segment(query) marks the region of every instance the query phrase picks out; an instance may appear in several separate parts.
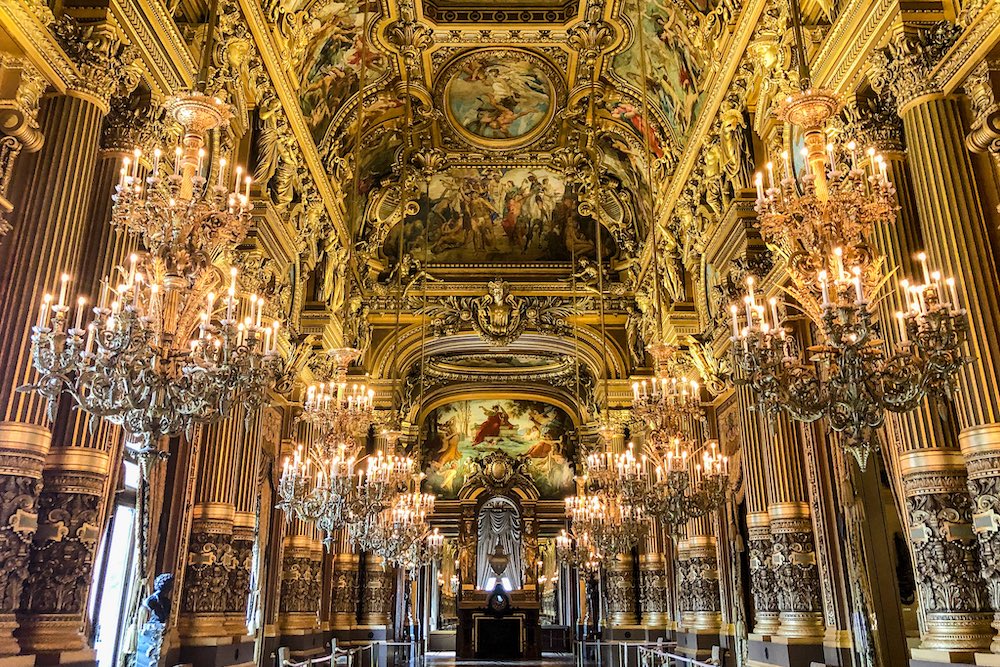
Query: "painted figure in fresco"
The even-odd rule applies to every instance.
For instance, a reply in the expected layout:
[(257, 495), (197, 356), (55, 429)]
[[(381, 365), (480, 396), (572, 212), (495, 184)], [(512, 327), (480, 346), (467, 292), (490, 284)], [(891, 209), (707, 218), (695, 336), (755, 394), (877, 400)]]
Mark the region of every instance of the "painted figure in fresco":
[(513, 428), (509, 415), (500, 404), (496, 404), (490, 409), (482, 408), (486, 418), (478, 427), (472, 444), (479, 444), (488, 438), (492, 438), (499, 437), (503, 429)]
[(465, 62), (456, 74), (450, 86), (448, 103), (454, 116), (461, 125), (472, 134), (488, 139), (508, 139), (520, 137), (532, 131), (542, 122), (549, 110), (549, 84), (533, 65), (527, 62), (472, 58)]
[(611, 111), (612, 116), (623, 120), (629, 123), (643, 140), (648, 143), (649, 150), (651, 154), (658, 158), (662, 158), (664, 153), (655, 131), (636, 108), (631, 104), (627, 102), (618, 102)]

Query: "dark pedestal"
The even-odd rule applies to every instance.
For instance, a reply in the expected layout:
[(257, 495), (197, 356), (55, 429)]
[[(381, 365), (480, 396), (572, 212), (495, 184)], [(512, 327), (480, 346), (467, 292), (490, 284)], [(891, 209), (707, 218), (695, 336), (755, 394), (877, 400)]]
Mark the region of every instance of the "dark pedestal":
[(511, 595), (512, 605), (500, 614), (487, 608), (487, 593), (479, 591), (463, 591), (464, 595), (458, 607), (458, 627), (456, 633), (456, 656), (460, 659), (514, 660), (521, 659), (539, 659), (541, 654), (541, 633), (538, 603), (529, 592), (516, 591)]

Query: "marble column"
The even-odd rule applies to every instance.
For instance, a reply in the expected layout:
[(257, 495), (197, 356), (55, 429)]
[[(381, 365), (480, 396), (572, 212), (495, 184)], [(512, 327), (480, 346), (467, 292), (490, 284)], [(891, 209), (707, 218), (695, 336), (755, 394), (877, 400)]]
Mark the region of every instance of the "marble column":
[(607, 621), (610, 628), (637, 625), (639, 621), (635, 583), (633, 575), (633, 558), (631, 554), (619, 554), (609, 562), (606, 568), (606, 603), (608, 616)]
[(771, 437), (767, 452), (767, 470), (768, 514), (772, 544), (772, 565), (777, 593), (777, 605), (779, 613), (779, 626), (775, 634), (780, 637), (822, 641), (824, 634), (819, 578), (805, 476), (803, 456), (799, 430), (785, 415), (778, 415), (771, 426)]
[(52, 442), (47, 425), (45, 401), (33, 393), (18, 393), (16, 388), (35, 379), (29, 352), (31, 331), (44, 293), (55, 289), (63, 272), (78, 274), (80, 248), (86, 224), (102, 117), (106, 110), (91, 96), (70, 95), (45, 99), (38, 119), (49, 140), (32, 161), (23, 165), (24, 178), (16, 178), (11, 191), (15, 206), (14, 229), (0, 248), (0, 409), (0, 512), (4, 528), (0, 535), (0, 558), (6, 574), (0, 588), (0, 656), (19, 652), (11, 637), (23, 585), (28, 576), (29, 551), (38, 518), (38, 496), (44, 463)]

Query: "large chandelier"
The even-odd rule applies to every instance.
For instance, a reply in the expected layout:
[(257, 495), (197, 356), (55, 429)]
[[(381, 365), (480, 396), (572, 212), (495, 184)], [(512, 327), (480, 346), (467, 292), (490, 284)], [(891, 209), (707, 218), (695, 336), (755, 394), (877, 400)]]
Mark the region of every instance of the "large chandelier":
[(322, 439), (349, 439), (368, 429), (374, 420), (374, 390), (368, 388), (362, 383), (348, 383), (346, 376), (346, 367), (360, 352), (352, 348), (335, 349), (328, 354), (336, 360), (336, 376), (332, 381), (313, 384), (309, 386), (299, 420), (314, 427)]
[(573, 535), (564, 529), (555, 537), (555, 554), (558, 562), (570, 568), (579, 569), (589, 572), (595, 572), (600, 566), (600, 561), (590, 540), (589, 533), (581, 532)]
[(436, 496), (416, 491), (399, 494), (391, 506), (376, 514), (366, 535), (357, 542), (361, 548), (377, 555), (390, 565), (404, 567), (411, 570), (432, 559), (440, 556), (443, 540), (439, 533), (430, 533), (428, 518), (433, 511)]
[[(732, 304), (732, 355), (741, 380), (756, 390), (762, 412), (773, 415), (782, 409), (797, 420), (810, 422), (826, 416), (832, 430), (841, 434), (840, 444), (865, 467), (876, 429), (884, 423), (886, 411), (903, 412), (914, 409), (926, 396), (949, 396), (956, 371), (967, 361), (962, 353), (968, 326), (966, 311), (958, 306), (954, 280), (929, 269), (925, 253), (915, 257), (923, 269), (923, 282), (901, 281), (908, 310), (897, 313), (898, 344), (888, 345), (886, 323), (879, 323), (876, 309), (879, 295), (887, 280), (883, 270), (884, 259), (868, 242), (873, 227), (891, 222), (895, 214), (894, 189), (888, 180), (884, 160), (870, 149), (866, 166), (859, 163), (855, 144), (848, 143), (845, 151), (828, 142), (824, 150), (808, 152), (805, 173), (796, 179), (785, 155), (781, 181), (775, 181), (773, 166), (769, 163), (766, 189), (763, 174), (757, 173), (757, 204), (762, 236), (783, 252), (791, 284), (786, 290), (820, 335), (817, 343), (803, 350), (788, 324), (787, 308), (775, 298), (758, 302), (753, 276), (747, 279), (748, 292), (741, 307)], [(807, 115), (801, 110), (812, 103), (826, 109), (826, 92), (804, 91), (786, 101), (782, 116), (793, 120)], [(809, 133), (815, 133), (820, 112), (809, 116)]]
[(623, 495), (604, 489), (590, 492), (585, 488), (574, 496), (566, 498), (566, 513), (571, 522), (574, 534), (579, 537), (586, 535), (586, 539), (592, 546), (595, 556), (600, 560), (606, 560), (622, 553), (626, 553), (636, 546), (645, 533), (646, 527), (646, 514), (642, 505), (628, 501)]
[(703, 449), (700, 461), (692, 465), (691, 457), (678, 438), (672, 449), (668, 449), (660, 462), (655, 465), (648, 493), (645, 500), (649, 514), (657, 518), (671, 535), (677, 535), (688, 521), (716, 510), (725, 500), (729, 486), (728, 458), (719, 453), (717, 441), (709, 440)]
[(46, 294), (32, 337), (32, 359), (40, 379), (29, 387), (48, 399), (51, 418), (60, 393), (67, 392), (80, 409), (122, 427), (139, 445), (138, 453), (143, 461), (155, 456), (159, 439), (191, 432), (196, 425), (217, 422), (239, 405), (250, 415), (262, 404), (281, 367), (277, 348), (278, 320), (265, 321), (263, 299), (238, 295), (235, 269), (230, 272), (227, 288), (224, 274), (211, 262), (226, 248), (245, 234), (251, 206), (247, 192), (233, 193), (222, 185), (225, 161), (218, 161), (218, 184), (208, 189), (205, 185), (204, 134), (229, 118), (220, 101), (196, 93), (172, 99), (167, 108), (184, 128), (184, 145), (177, 154), (173, 175), (162, 178), (158, 151), (143, 187), (139, 174), (140, 151), (125, 159), (113, 208), (113, 222), (137, 238), (146, 250), (132, 255), (127, 267), (119, 267), (103, 281), (100, 297), (91, 309), (85, 297), (77, 298), (74, 316), (66, 297), (71, 277), (62, 275), (57, 298)]

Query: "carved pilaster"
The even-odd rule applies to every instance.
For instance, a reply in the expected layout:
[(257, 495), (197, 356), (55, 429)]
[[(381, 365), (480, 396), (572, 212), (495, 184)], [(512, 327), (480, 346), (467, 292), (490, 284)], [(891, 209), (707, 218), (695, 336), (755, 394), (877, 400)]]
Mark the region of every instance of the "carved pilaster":
[(619, 554), (608, 566), (606, 572), (606, 601), (608, 617), (608, 623), (611, 627), (636, 625), (639, 620), (636, 604), (636, 590), (633, 575), (633, 562), (630, 554)]
[(640, 555), (640, 604), (642, 615), (642, 624), (651, 628), (664, 628), (669, 621), (668, 586), (663, 555), (658, 553), (645, 553)]
[(941, 92), (931, 75), (934, 68), (961, 33), (961, 27), (947, 21), (942, 21), (929, 29), (912, 32), (901, 32), (896, 34), (885, 48), (873, 52), (869, 60), (868, 77), (875, 91), (890, 95), (900, 116), (912, 102), (925, 95)]
[(391, 624), (392, 618), (395, 570), (384, 562), (381, 558), (368, 554), (365, 559), (364, 588), (361, 592), (361, 624), (371, 626), (382, 626)]
[(701, 535), (691, 537), (684, 541), (687, 560), (681, 585), (688, 588), (688, 610), (685, 616), (685, 628), (690, 631), (709, 632), (717, 632), (721, 627), (722, 620), (721, 609), (721, 596), (716, 541), (714, 536)]
[(68, 56), (74, 61), (80, 73), (79, 78), (73, 82), (72, 93), (89, 99), (107, 113), (110, 100), (114, 94), (126, 95), (136, 88), (141, 78), (141, 69), (138, 65), (138, 51), (123, 41), (118, 29), (109, 22), (88, 22), (80, 21), (68, 14), (63, 14), (52, 23), (51, 30)]
[(84, 623), (96, 549), (100, 535), (102, 508), (110, 462), (108, 452), (75, 448), (53, 448), (49, 453), (43, 475), (43, 487), (38, 504), (38, 529), (34, 536), (28, 567), (28, 574), (21, 597), (21, 622), (16, 634), (23, 651), (35, 654), (44, 653), (77, 652), (87, 647), (86, 637), (81, 633)]
[(762, 635), (771, 635), (777, 632), (779, 625), (778, 591), (772, 566), (774, 549), (770, 529), (770, 520), (767, 513), (754, 513), (747, 516), (748, 530), (749, 534), (747, 547), (750, 567), (750, 588), (754, 612), (753, 632)]
[(960, 442), (968, 473), (968, 488), (972, 501), (972, 524), (979, 546), (980, 568), (994, 613), (993, 627), (999, 632), (994, 636), (991, 646), (992, 653), (1000, 653), (1000, 424), (992, 424), (980, 427), (973, 427), (962, 432)]
[(939, 651), (972, 651), (989, 647), (992, 635), (988, 593), (981, 577), (975, 537), (972, 528), (973, 505), (968, 493), (966, 475), (959, 453), (953, 450), (927, 450), (902, 453), (899, 459), (908, 521), (907, 529), (914, 557), (914, 570), (920, 603), (926, 619), (921, 648)]
[(281, 585), (279, 599), (279, 624), (284, 634), (301, 634), (318, 628), (318, 614), (320, 602), (322, 575), (322, 547), (316, 538), (306, 533), (308, 529), (296, 520), (292, 525), (299, 534), (294, 534), (285, 538), (281, 574)]
[(332, 600), (332, 621), (334, 629), (348, 629), (356, 624), (357, 618), (359, 575), (359, 558), (357, 554), (349, 553), (338, 553), (335, 557), (334, 566)]
[(784, 637), (799, 637), (822, 638), (824, 630), (820, 586), (812, 527), (808, 507), (801, 503), (781, 503), (772, 505), (769, 509), (770, 530), (772, 541), (772, 565), (776, 587), (780, 624), (777, 634)]

